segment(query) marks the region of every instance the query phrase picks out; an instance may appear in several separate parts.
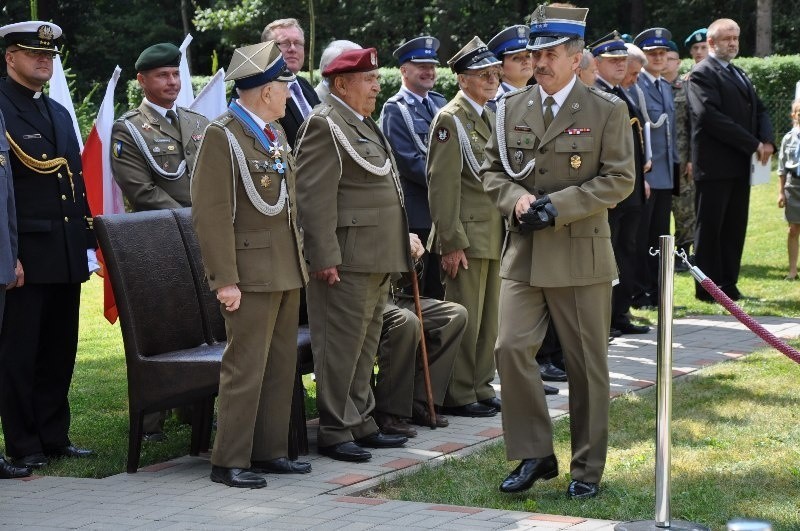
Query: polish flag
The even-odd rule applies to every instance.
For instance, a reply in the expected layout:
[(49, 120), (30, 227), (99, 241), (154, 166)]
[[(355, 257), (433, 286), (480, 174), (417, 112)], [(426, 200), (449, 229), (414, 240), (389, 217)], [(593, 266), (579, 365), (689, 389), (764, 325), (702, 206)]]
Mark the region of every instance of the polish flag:
[[(114, 92), (122, 69), (117, 65), (108, 85), (94, 125), (87, 139), (82, 155), (83, 172), (89, 205), (93, 216), (125, 213), (122, 191), (114, 181), (111, 170), (110, 151), (111, 134), (114, 121)], [(104, 274), (104, 315), (109, 322), (114, 323), (118, 317), (115, 300), (108, 276)], [(101, 250), (97, 249), (97, 260), (104, 264)]]

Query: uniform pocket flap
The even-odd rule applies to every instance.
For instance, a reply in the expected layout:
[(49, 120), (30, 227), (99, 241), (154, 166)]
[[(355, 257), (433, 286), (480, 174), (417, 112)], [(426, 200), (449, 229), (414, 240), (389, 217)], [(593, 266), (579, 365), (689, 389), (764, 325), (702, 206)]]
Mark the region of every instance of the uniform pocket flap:
[(522, 149), (534, 149), (536, 141), (536, 137), (534, 133), (530, 132), (507, 132), (507, 148), (511, 150)]
[(271, 238), (270, 231), (258, 230), (260, 231), (248, 231), (235, 233), (235, 246), (237, 250), (243, 249), (264, 248), (270, 247), (271, 243)]
[(571, 237), (610, 237), (610, 226), (606, 223), (598, 219), (597, 221), (591, 220), (587, 220), (576, 222), (570, 224), (570, 233)]
[(379, 210), (376, 208), (361, 208), (357, 209), (343, 209), (338, 215), (337, 227), (358, 226), (377, 226), (379, 218)]
[(50, 232), (52, 229), (52, 221), (47, 219), (19, 219), (17, 229), (20, 233), (43, 232)]
[(555, 139), (555, 152), (586, 152), (593, 151), (593, 138), (589, 136), (579, 136), (560, 136)]
[(490, 220), (492, 214), (491, 209), (487, 208), (467, 208), (462, 210), (462, 212), (459, 219), (463, 222), (484, 221)]

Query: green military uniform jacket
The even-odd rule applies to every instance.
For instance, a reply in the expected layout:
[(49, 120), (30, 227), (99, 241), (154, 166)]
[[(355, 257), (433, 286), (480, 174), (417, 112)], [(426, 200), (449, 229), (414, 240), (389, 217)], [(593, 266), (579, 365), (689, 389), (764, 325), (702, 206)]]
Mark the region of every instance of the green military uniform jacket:
[[(177, 113), (180, 124), (176, 127), (144, 101), (139, 107), (124, 114), (115, 123), (112, 129), (111, 160), (113, 176), (131, 207), (137, 211), (191, 206), (190, 181), (196, 158), (208, 120), (202, 115), (186, 108), (178, 107)], [(128, 127), (129, 123), (140, 136), (141, 147)], [(178, 171), (185, 160), (185, 169)]]
[[(407, 220), (403, 205), (403, 197), (390, 147), (371, 118), (360, 120), (355, 113), (331, 96), (314, 109), (299, 131), (296, 149), (300, 179), (298, 183), (299, 220), (304, 232), (304, 251), (309, 270), (314, 272), (338, 265), (340, 270), (363, 273), (407, 272), (411, 267)], [(331, 142), (335, 142), (335, 150), (331, 150)], [(370, 166), (363, 167), (359, 159)]]
[[(273, 160), (255, 136), (228, 112), (210, 124), (204, 141), (218, 149), (203, 151), (198, 161), (198, 170), (194, 176), (191, 195), (193, 223), (199, 239), (204, 266), (209, 285), (212, 291), (236, 283), (242, 292), (266, 292), (285, 291), (302, 287), (308, 279), (300, 247), (300, 237), (296, 221), (294, 161), (290, 155), (283, 158), (285, 173), (283, 177), (273, 167)], [(256, 209), (247, 194), (237, 160), (232, 161), (224, 126), (231, 131), (241, 146), (254, 187), (259, 197), (271, 206), (278, 202), (282, 181), (286, 182), (287, 197), (283, 209), (276, 215), (269, 217)], [(278, 131), (280, 144), (287, 145), (285, 134), (279, 125), (273, 124)]]
[[(484, 148), (491, 135), (491, 129), (477, 113), (463, 92), (459, 91), (453, 99), (439, 112), (431, 125), (427, 164), (427, 175), (429, 183), (429, 200), (434, 232), (429, 240), (429, 250), (442, 255), (458, 250), (464, 250), (467, 257), (491, 259), (499, 259), (502, 245), (503, 228), (501, 215), (484, 191), (480, 180), (473, 170), (464, 152), (456, 120), (460, 123), (471, 153), (478, 167), (484, 162)], [(490, 122), (494, 122), (493, 113), (488, 109), (483, 112), (490, 113)]]
[[(627, 106), (619, 98), (577, 81), (546, 133), (542, 115), (542, 99), (537, 85), (507, 94), (498, 109), (497, 132), (487, 144), (486, 160), (482, 169), (484, 188), (507, 219), (508, 230), (501, 265), (500, 277), (542, 287), (578, 286), (610, 282), (618, 276), (611, 244), (607, 210), (631, 194), (634, 182), (634, 157)], [(521, 236), (514, 211), (518, 199), (526, 193), (538, 197), (548, 194), (558, 213), (554, 227)], [(509, 177), (500, 156), (502, 148), (511, 172), (519, 174), (535, 158), (535, 166), (516, 178)]]

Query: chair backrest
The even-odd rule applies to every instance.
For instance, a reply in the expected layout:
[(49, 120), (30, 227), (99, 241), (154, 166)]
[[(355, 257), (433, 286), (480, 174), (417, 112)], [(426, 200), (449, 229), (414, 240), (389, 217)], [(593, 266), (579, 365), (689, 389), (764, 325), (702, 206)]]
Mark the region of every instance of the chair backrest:
[(200, 310), (203, 317), (203, 322), (206, 340), (210, 344), (226, 341), (225, 322), (220, 310), (220, 304), (215, 294), (210, 288), (207, 281), (202, 261), (199, 243), (191, 219), (191, 207), (171, 210), (175, 218), (181, 233), (188, 257), (195, 286), (200, 303)]
[(205, 343), (200, 308), (189, 261), (176, 219), (168, 209), (129, 214), (110, 215), (95, 217), (95, 227), (118, 308), (126, 354), (129, 364), (132, 356), (146, 357), (199, 346)]

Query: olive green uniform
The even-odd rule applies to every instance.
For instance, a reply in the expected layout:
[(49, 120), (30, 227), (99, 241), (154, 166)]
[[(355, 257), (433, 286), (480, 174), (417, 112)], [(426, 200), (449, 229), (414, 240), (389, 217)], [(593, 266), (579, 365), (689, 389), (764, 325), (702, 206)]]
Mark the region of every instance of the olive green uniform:
[(485, 145), (490, 136), (495, 114), (484, 108), (485, 119), (480, 116), (463, 92), (459, 92), (437, 115), (432, 124), (427, 163), (427, 172), (429, 183), (429, 200), (433, 226), (429, 247), (436, 254), (443, 255), (458, 250), (463, 250), (468, 260), (469, 269), (460, 268), (455, 279), (443, 274), (445, 289), (445, 300), (459, 303), (468, 310), (468, 322), (444, 402), (445, 406), (461, 406), (494, 397), (495, 392), (490, 382), (496, 377), (493, 352), (497, 331), (497, 317), (500, 281), (499, 270), (503, 231), (503, 219), (484, 191), (480, 180), (470, 165), (469, 155), (473, 156), (478, 166), (483, 163)]
[[(289, 421), (296, 361), (296, 350), (300, 289), (307, 279), (294, 210), (294, 164), (291, 156), (283, 157), (285, 172), (282, 176), (273, 166), (274, 159), (251, 132), (229, 112), (219, 118), (208, 127), (200, 152), (191, 190), (193, 222), (200, 244), (205, 273), (212, 291), (235, 283), (242, 292), (240, 309), (231, 312), (220, 308), (225, 319), (228, 344), (223, 355), (219, 389), (217, 431), (211, 461), (214, 466), (249, 469), (252, 460), (268, 460), (287, 456)], [(281, 186), (285, 183), (288, 196), (277, 214), (268, 215), (258, 210), (246, 190), (245, 179), (252, 181), (255, 195), (269, 205), (278, 205)], [(228, 129), (240, 144), (250, 177), (242, 173), (238, 160), (233, 159), (224, 127)], [(286, 147), (286, 137), (275, 121), (279, 142)]]
[(307, 305), (317, 387), (317, 403), (320, 416), (318, 446), (325, 447), (362, 438), (379, 430), (371, 415), (375, 402), (370, 385), (388, 291), (390, 274), (409, 271), (411, 267), (408, 229), (397, 171), (388, 143), (371, 117), (363, 120), (331, 95), (325, 102), (314, 109), (299, 130), (296, 145), (298, 184), (297, 188), (299, 217), (304, 239), (303, 248), (309, 271), (316, 272), (336, 266), (341, 280), (330, 287), (326, 282), (312, 278), (307, 288)]
[(688, 255), (694, 240), (695, 220), (695, 191), (694, 182), (687, 170), (687, 165), (690, 161), (690, 126), (685, 85), (686, 81), (679, 77), (671, 83), (675, 107), (676, 145), (680, 165), (679, 176), (680, 196), (672, 196), (672, 210), (675, 222), (675, 244), (677, 248), (686, 250)]
[[(499, 333), (495, 351), (503, 392), (503, 424), (508, 460), (544, 457), (553, 454), (552, 428), (536, 356), (551, 318), (562, 344), (569, 381), (569, 398), (572, 450), (571, 474), (574, 481), (599, 482), (605, 463), (608, 429), (609, 377), (607, 362), (611, 285), (617, 274), (607, 218), (607, 210), (632, 192), (634, 181), (634, 157), (627, 107), (620, 99), (574, 80), (574, 85), (549, 127), (545, 129), (541, 96), (538, 85), (508, 94), (497, 106), (498, 129), (487, 144), (483, 176), (484, 187), (508, 221), (500, 275), (502, 279), (499, 316)], [(514, 208), (523, 194), (548, 195), (557, 212), (555, 225), (526, 235), (520, 234)], [(535, 158), (535, 167), (526, 166)]]

